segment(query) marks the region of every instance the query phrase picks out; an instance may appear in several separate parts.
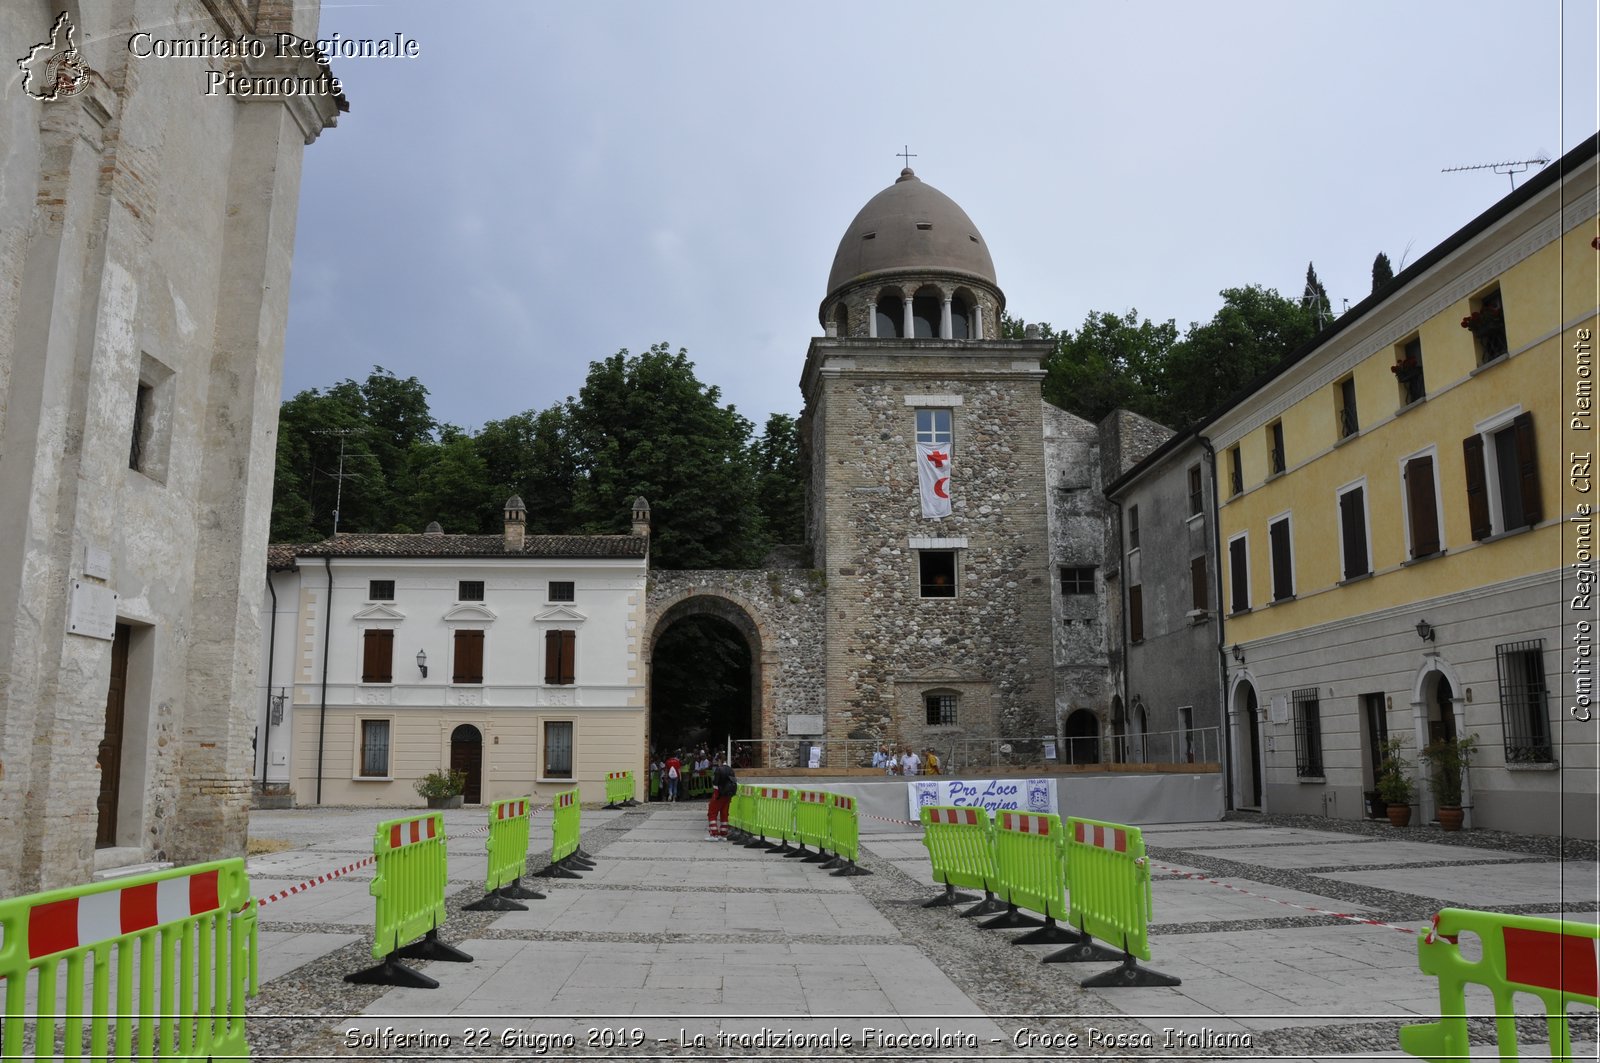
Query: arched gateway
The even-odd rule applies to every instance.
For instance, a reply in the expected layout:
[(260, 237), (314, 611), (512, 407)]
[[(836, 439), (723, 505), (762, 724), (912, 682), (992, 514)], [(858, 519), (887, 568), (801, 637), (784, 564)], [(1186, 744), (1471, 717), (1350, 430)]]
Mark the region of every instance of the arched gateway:
[[(736, 630), (749, 652), (750, 710), (745, 734), (762, 742), (763, 762), (777, 767), (792, 764), (801, 740), (824, 740), (829, 725), (823, 708), (823, 642), (825, 598), (817, 574), (805, 569), (653, 571), (648, 591), (646, 636), (647, 688), (651, 690), (651, 744), (657, 741), (653, 678), (658, 647), (669, 630), (681, 622), (710, 619)], [(720, 743), (720, 734), (708, 737)]]

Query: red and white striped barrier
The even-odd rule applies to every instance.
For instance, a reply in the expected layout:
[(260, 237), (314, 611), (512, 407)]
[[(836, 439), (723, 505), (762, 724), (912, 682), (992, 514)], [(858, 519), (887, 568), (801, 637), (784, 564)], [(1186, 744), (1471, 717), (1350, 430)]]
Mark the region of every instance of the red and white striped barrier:
[(1050, 833), (1049, 821), (1045, 816), (1005, 811), (1000, 811), (999, 829), (1025, 834), (1046, 835)]
[(218, 870), (204, 872), (69, 898), (31, 908), (28, 914), (29, 960), (63, 951), (77, 949), (121, 936), (134, 934), (168, 923), (215, 911), (220, 907)]
[(1090, 826), (1078, 821), (1075, 825), (1075, 841), (1080, 844), (1085, 844), (1118, 852), (1127, 852), (1128, 832), (1120, 828), (1112, 828), (1108, 831), (1106, 827), (1099, 825)]
[(927, 823), (957, 825), (977, 825), (979, 821), (976, 809), (942, 808), (936, 807), (928, 809)]

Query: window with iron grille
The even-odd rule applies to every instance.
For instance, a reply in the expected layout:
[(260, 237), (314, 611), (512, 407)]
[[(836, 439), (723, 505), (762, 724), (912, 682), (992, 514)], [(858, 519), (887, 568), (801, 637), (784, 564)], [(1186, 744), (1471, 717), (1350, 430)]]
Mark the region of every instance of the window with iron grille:
[(1554, 760), (1546, 707), (1547, 691), (1542, 657), (1543, 639), (1536, 639), (1497, 645), (1496, 656), (1505, 747), (1505, 758), (1508, 763), (1549, 763)]
[(1203, 505), (1203, 480), (1200, 466), (1197, 464), (1187, 469), (1188, 489), (1189, 516), (1199, 515), (1202, 511)]
[(1298, 777), (1320, 777), (1324, 775), (1322, 755), (1322, 742), (1318, 688), (1295, 689), (1292, 694), (1296, 743), (1296, 773)]
[(951, 726), (957, 724), (957, 695), (950, 693), (930, 693), (925, 696), (925, 717), (927, 726)]
[(1280, 474), (1286, 471), (1286, 455), (1282, 422), (1278, 421), (1268, 427), (1269, 451), (1269, 470), (1272, 475)]
[(548, 602), (575, 602), (575, 581), (549, 581), (548, 586)]
[(390, 720), (360, 720), (361, 733), (359, 775), (363, 778), (383, 778), (389, 776)]
[(1242, 456), (1240, 447), (1236, 446), (1230, 449), (1230, 495), (1237, 495), (1242, 493), (1243, 487)]
[(1064, 566), (1059, 569), (1061, 593), (1065, 595), (1082, 595), (1095, 593), (1095, 566)]
[(458, 581), (458, 602), (475, 601), (480, 602), (485, 600), (485, 581)]
[(393, 601), (395, 597), (395, 580), (369, 580), (369, 601)]
[(572, 779), (573, 773), (574, 725), (573, 721), (545, 721), (544, 726), (544, 764), (543, 777), (550, 779)]

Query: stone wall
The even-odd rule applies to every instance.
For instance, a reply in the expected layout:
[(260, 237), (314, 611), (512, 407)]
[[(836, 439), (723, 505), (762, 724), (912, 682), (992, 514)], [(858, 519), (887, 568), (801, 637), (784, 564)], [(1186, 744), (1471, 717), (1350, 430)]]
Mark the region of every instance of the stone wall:
[[(152, 859), (199, 860), (243, 852), (250, 787), (253, 682), (300, 160), (306, 143), (333, 119), (335, 100), (201, 97), (205, 60), (134, 59), (126, 46), (133, 28), (234, 37), (251, 26), (217, 21), (224, 6), (168, 0), (121, 6), (73, 5), (77, 45), (94, 74), (78, 96), (42, 102), (12, 90), (0, 103), (0, 419), (0, 533), (0, 831), (11, 841), (0, 860), (0, 896), (78, 883), (102, 866)], [(121, 778), (113, 847), (96, 851), (96, 832), (112, 641), (68, 630), (73, 594), (130, 629)], [(56, 6), (30, 1), (0, 9), (0, 39), (31, 43), (49, 38)], [(318, 5), (307, 2), (292, 12), (294, 31), (314, 35)], [(138, 466), (129, 457), (140, 387), (146, 388)]]

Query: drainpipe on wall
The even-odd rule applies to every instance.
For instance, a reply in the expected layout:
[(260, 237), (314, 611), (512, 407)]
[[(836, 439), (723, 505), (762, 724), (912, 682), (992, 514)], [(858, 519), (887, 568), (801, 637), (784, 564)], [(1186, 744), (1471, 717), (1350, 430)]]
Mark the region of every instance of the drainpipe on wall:
[(1228, 701), (1228, 657), (1224, 627), (1225, 623), (1221, 554), (1219, 477), (1216, 452), (1208, 437), (1198, 436), (1199, 440), (1204, 449), (1212, 474), (1211, 523), (1213, 534), (1213, 557), (1215, 561), (1214, 597), (1217, 622), (1217, 647), (1220, 677), (1219, 696), (1219, 713), (1221, 725), (1221, 746), (1219, 752), (1224, 778), (1225, 810), (1232, 810), (1234, 806), (1234, 791), (1231, 773), (1230, 708)]
[(273, 668), (275, 653), (275, 640), (277, 609), (277, 598), (270, 568), (267, 575), (268, 588), (272, 603), (269, 624), (269, 652), (266, 673), (266, 704), (267, 712), (263, 731), (261, 788), (264, 797), (268, 781), (267, 777), (270, 749)]
[(331, 570), (331, 557), (325, 555), (324, 559), (327, 576), (327, 589), (323, 612), (324, 639), (320, 699), (319, 732), (317, 760), (317, 783), (316, 804), (321, 805), (322, 799), (323, 765), (327, 702), (327, 682), (329, 662), (329, 641), (331, 634), (332, 600), (333, 582)]

